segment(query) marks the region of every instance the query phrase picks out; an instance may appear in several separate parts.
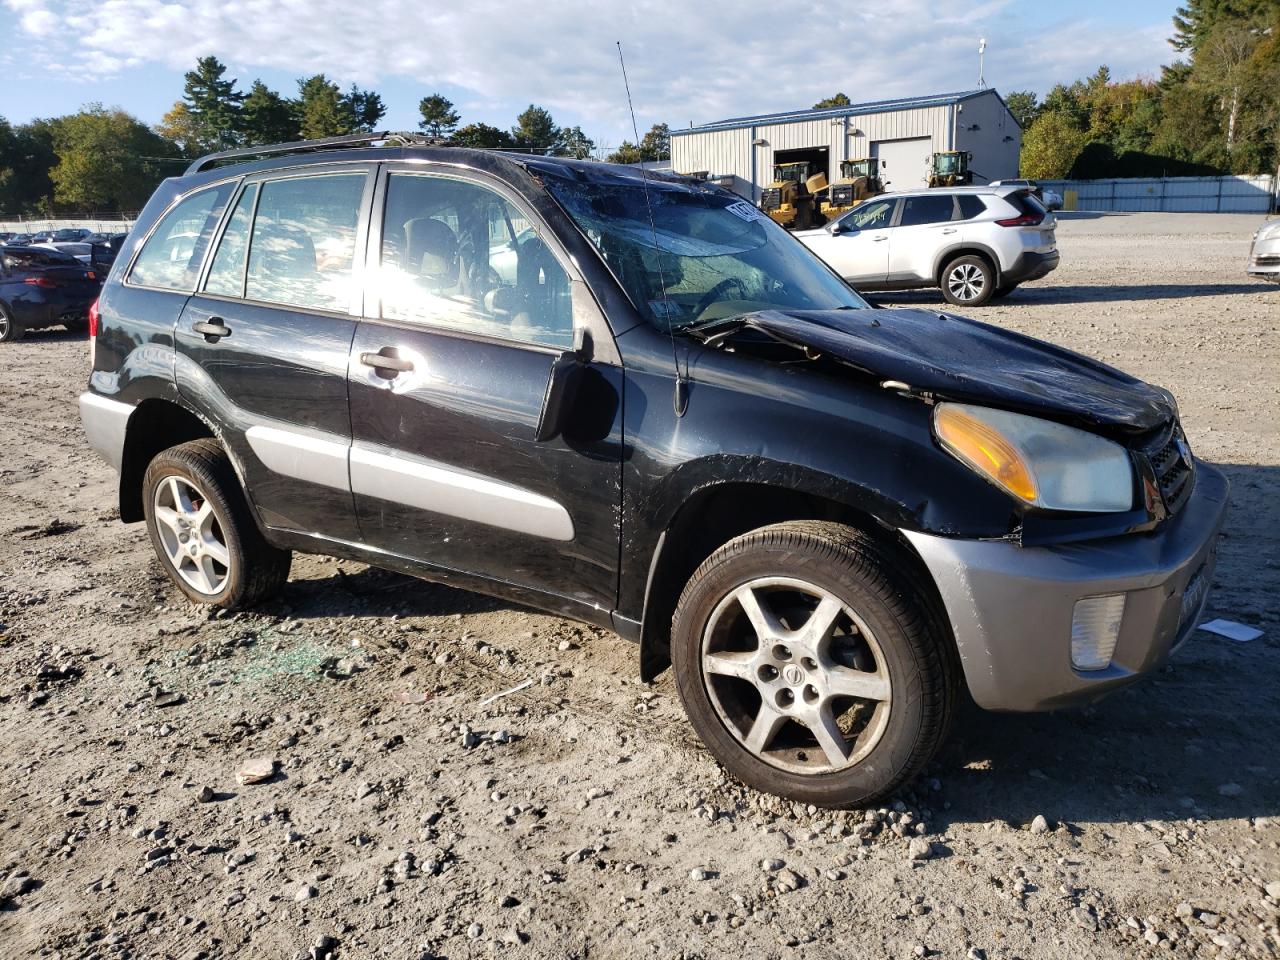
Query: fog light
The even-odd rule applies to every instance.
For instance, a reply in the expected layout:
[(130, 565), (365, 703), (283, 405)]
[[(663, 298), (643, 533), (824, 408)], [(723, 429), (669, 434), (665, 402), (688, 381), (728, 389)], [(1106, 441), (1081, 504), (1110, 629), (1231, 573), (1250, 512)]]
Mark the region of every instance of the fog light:
[(1102, 670), (1110, 665), (1118, 637), (1125, 604), (1125, 594), (1085, 598), (1075, 604), (1073, 613), (1071, 639), (1071, 657), (1073, 665), (1079, 670)]

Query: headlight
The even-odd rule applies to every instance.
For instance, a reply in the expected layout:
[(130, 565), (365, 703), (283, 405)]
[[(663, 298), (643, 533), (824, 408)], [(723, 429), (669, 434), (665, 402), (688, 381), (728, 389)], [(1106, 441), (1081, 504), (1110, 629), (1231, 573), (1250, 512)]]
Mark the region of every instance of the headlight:
[(1022, 414), (957, 403), (940, 403), (934, 410), (934, 431), (943, 448), (1004, 490), (1028, 504), (1045, 509), (1087, 512), (1127, 511), (1133, 507), (1134, 491), (1133, 469), (1128, 452), (1118, 444), (1078, 429)]
[(1280, 220), (1268, 222), (1263, 224), (1256, 233), (1254, 237), (1255, 241), (1280, 237)]

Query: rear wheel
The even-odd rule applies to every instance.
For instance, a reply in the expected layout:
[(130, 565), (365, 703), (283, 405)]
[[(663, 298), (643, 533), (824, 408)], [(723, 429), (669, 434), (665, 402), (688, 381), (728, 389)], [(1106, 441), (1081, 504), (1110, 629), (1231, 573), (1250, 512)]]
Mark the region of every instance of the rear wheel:
[(8, 310), (5, 306), (0, 305), (0, 342), (12, 342), (20, 339), (23, 335), (23, 329), (16, 324)]
[(964, 255), (947, 264), (942, 273), (941, 288), (945, 299), (950, 303), (961, 306), (979, 306), (989, 301), (995, 291), (995, 272), (989, 263), (981, 257), (974, 255)]
[(731, 541), (704, 562), (685, 588), (673, 623), (672, 654), (679, 693), (692, 724), (713, 754), (735, 775), (755, 788), (799, 801), (831, 806), (859, 805), (888, 794), (916, 775), (945, 739), (956, 696), (955, 672), (945, 651), (946, 636), (924, 599), (924, 589), (884, 547), (852, 528), (837, 524), (805, 521), (768, 526)]
[(231, 463), (222, 447), (215, 440), (201, 439), (164, 450), (151, 461), (143, 479), (143, 504), (149, 536), (165, 572), (180, 590), (195, 602), (235, 609), (247, 608), (277, 591), (287, 581), (291, 560), (291, 552), (272, 547), (262, 536), (251, 515)]

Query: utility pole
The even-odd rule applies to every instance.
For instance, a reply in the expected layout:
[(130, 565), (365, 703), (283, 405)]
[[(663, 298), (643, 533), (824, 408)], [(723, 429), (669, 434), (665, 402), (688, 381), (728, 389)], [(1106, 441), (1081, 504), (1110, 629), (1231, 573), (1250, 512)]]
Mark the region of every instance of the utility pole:
[(985, 37), (980, 38), (978, 49), (979, 57), (979, 71), (978, 88), (985, 89), (986, 85), (984, 75), (984, 59), (987, 42)]

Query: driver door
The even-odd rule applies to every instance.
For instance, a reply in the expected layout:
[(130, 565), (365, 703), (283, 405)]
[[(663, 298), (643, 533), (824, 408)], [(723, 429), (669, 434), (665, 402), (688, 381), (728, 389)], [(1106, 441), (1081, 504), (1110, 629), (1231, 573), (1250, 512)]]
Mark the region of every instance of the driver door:
[(368, 272), (374, 278), (350, 352), (348, 377), (353, 439), (350, 464), (352, 489), (363, 542), (390, 554), (567, 598), (565, 603), (542, 604), (570, 610), (575, 602), (609, 610), (616, 604), (621, 462), (621, 372), (611, 338), (582, 363), (577, 396), (555, 437), (535, 440), (553, 367), (589, 327), (598, 334), (602, 319), (589, 292), (547, 230), (513, 191), (480, 174), (393, 166), (383, 172), (375, 199)]
[(836, 222), (836, 232), (823, 229), (805, 237), (806, 245), (855, 287), (860, 284), (873, 285), (885, 282), (889, 266), (889, 241), (897, 200), (873, 199), (863, 203)]

